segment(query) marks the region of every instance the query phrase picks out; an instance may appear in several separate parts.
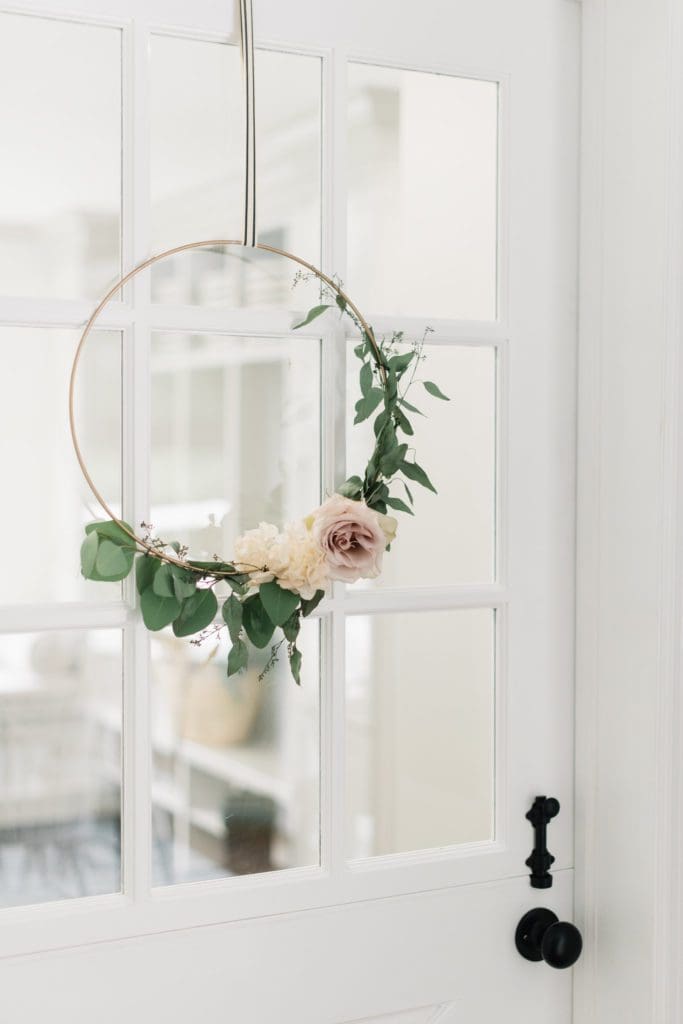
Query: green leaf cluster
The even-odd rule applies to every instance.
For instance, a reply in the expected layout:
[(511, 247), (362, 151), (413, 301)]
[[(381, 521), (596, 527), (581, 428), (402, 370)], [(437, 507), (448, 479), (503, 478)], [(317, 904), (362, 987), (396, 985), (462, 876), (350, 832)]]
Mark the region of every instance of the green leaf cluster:
[[(385, 515), (389, 509), (412, 515), (414, 501), (407, 480), (435, 493), (436, 489), (424, 468), (417, 462), (411, 444), (415, 431), (409, 415), (423, 415), (420, 409), (407, 400), (407, 393), (414, 384), (420, 383), (431, 397), (446, 401), (450, 401), (435, 382), (415, 380), (416, 372), (424, 357), (423, 352), (427, 330), (421, 341), (406, 348), (402, 333), (397, 332), (377, 345), (371, 328), (367, 330), (336, 290), (326, 285), (321, 289), (324, 296), (332, 301), (314, 306), (294, 329), (305, 326), (336, 304), (342, 315), (348, 316), (361, 333), (361, 340), (354, 348), (354, 354), (360, 361), (359, 386), (360, 396), (355, 404), (354, 424), (360, 424), (374, 416), (373, 426), (375, 445), (363, 475), (352, 475), (337, 488), (338, 492), (353, 500), (364, 501), (372, 508)], [(401, 489), (398, 495), (396, 485)]]
[(188, 561), (189, 568), (168, 562), (160, 556), (164, 546), (171, 547), (177, 553), (180, 547), (174, 543), (139, 552), (132, 527), (109, 520), (88, 524), (81, 550), (81, 571), (86, 578), (101, 581), (118, 581), (128, 576), (133, 569), (142, 617), (146, 627), (155, 632), (170, 626), (177, 637), (192, 637), (221, 629), (221, 624), (214, 626), (220, 605), (213, 588), (218, 581), (225, 581), (233, 591), (223, 603), (222, 615), (231, 643), (227, 666), (228, 677), (248, 667), (250, 645), (261, 650), (272, 642), (275, 632), (280, 629), (285, 639), (274, 645), (270, 665), (275, 662), (277, 649), (286, 641), (290, 668), (295, 681), (300, 684), (302, 655), (296, 646), (302, 619), (311, 614), (325, 594), (321, 589), (310, 599), (304, 599), (298, 594), (280, 587), (276, 581), (262, 584), (255, 593), (249, 594), (248, 575), (238, 572), (231, 563), (219, 561)]

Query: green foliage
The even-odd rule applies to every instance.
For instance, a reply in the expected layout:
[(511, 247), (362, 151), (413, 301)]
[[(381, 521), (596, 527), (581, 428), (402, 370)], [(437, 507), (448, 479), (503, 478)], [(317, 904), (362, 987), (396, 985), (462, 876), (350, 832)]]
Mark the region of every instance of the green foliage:
[(325, 596), (325, 592), (319, 589), (311, 599), (302, 599), (301, 602), (302, 616), (306, 617), (311, 614), (320, 603)]
[(180, 601), (190, 597), (196, 592), (197, 586), (197, 579), (196, 574), (189, 572), (181, 566), (172, 565), (172, 569), (173, 587), (175, 595)]
[(296, 643), (300, 629), (300, 613), (298, 609), (282, 624), (282, 630), (287, 641), (291, 643)]
[(132, 538), (126, 533), (122, 526), (134, 533), (129, 524), (122, 520), (120, 521), (122, 525), (112, 520), (107, 520), (88, 524), (85, 528), (86, 535), (88, 535), (94, 532), (101, 538), (106, 538), (119, 545), (135, 549), (136, 545)]
[(164, 562), (155, 574), (153, 579), (152, 586), (154, 593), (161, 597), (177, 597), (173, 583), (173, 578), (172, 565), (168, 563)]
[(233, 594), (225, 602), (222, 609), (222, 616), (228, 628), (229, 634), (233, 644), (238, 640), (242, 629), (243, 613), (243, 606), (239, 599)]
[(302, 321), (293, 326), (293, 330), (306, 326), (323, 314), (328, 309), (332, 307), (328, 304), (322, 304), (313, 307)]
[(212, 623), (216, 615), (218, 607), (217, 600), (211, 587), (202, 589), (197, 589), (195, 593), (183, 601), (178, 615), (173, 623), (173, 632), (178, 637), (190, 636), (200, 632)]
[(159, 559), (149, 555), (140, 555), (136, 561), (136, 587), (139, 594), (149, 587), (153, 585), (154, 578), (156, 573), (163, 564)]
[(229, 677), (239, 672), (247, 666), (248, 662), (248, 649), (246, 644), (241, 638), (234, 641), (228, 656), (227, 669), (227, 675)]
[(81, 558), (81, 570), (82, 574), (86, 579), (91, 578), (94, 571), (98, 548), (98, 535), (94, 532), (87, 535), (81, 546), (80, 556)]
[(290, 617), (301, 600), (298, 594), (280, 587), (277, 582), (273, 581), (260, 585), (259, 592), (261, 602), (270, 620), (274, 626), (282, 626)]
[(441, 400), (450, 401), (450, 400), (439, 388), (434, 382), (429, 381), (425, 381), (423, 384), (428, 393), (434, 397), (441, 399)]
[(100, 580), (105, 581), (119, 581), (125, 578), (130, 572), (133, 566), (135, 551), (128, 547), (124, 547), (108, 539), (101, 539), (98, 546), (94, 568)]
[(411, 480), (432, 491), (433, 493), (437, 493), (436, 489), (423, 469), (416, 463), (412, 462), (403, 462), (400, 467), (400, 471)]
[(176, 597), (162, 597), (156, 594), (151, 586), (141, 593), (140, 603), (141, 613), (146, 627), (151, 631), (158, 631), (164, 628), (174, 621), (181, 611), (181, 604)]
[(289, 651), (289, 661), (291, 673), (297, 685), (301, 685), (301, 678), (300, 678), (302, 662), (302, 655), (296, 646), (292, 646)]
[(354, 500), (360, 500), (363, 488), (363, 482), (361, 478), (357, 476), (352, 476), (337, 489), (340, 494)]
[(386, 504), (386, 505), (395, 510), (406, 513), (410, 515), (414, 515), (413, 509), (399, 498), (388, 496), (384, 499)]
[(265, 648), (272, 638), (275, 629), (275, 625), (270, 618), (262, 603), (259, 591), (244, 601), (242, 606), (243, 610), (243, 625), (248, 638), (254, 646), (260, 649)]
[(132, 570), (135, 558), (135, 543), (116, 522), (109, 520), (86, 525), (86, 537), (81, 547), (81, 572), (84, 577), (95, 581), (114, 582), (124, 579)]
[(369, 418), (382, 401), (384, 396), (382, 389), (373, 387), (355, 404), (355, 411), (354, 426)]

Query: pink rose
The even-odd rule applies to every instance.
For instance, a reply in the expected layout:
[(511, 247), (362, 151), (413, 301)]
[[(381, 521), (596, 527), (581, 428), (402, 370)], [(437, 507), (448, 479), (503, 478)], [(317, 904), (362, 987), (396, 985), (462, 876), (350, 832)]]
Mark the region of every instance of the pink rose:
[(332, 579), (354, 582), (361, 578), (375, 578), (381, 571), (382, 557), (388, 543), (392, 541), (396, 532), (396, 520), (372, 510), (364, 503), (335, 494), (314, 511), (307, 521), (322, 551)]

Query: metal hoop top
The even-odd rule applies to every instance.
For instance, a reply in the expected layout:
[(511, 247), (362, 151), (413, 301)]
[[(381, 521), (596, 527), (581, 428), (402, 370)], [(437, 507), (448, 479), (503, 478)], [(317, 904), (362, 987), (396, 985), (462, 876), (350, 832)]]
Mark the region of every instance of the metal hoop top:
[[(212, 247), (227, 247), (254, 248), (281, 256), (305, 268), (319, 280), (331, 288), (356, 317), (361, 331), (370, 345), (383, 383), (387, 383), (387, 375), (382, 356), (373, 331), (355, 304), (334, 280), (312, 264), (290, 252), (262, 243), (246, 245), (242, 240), (213, 239), (187, 243), (161, 252), (138, 264), (113, 285), (94, 310), (80, 337), (71, 368), (68, 400), (70, 433), (77, 460), (84, 477), (93, 495), (109, 518), (140, 547), (148, 553), (164, 561), (200, 575), (205, 575), (205, 571), (184, 560), (170, 555), (137, 536), (126, 524), (116, 517), (95, 484), (89, 472), (79, 443), (75, 421), (75, 390), (78, 367), (85, 344), (100, 314), (116, 294), (130, 281), (143, 271), (168, 257), (191, 250)], [(227, 573), (212, 573), (212, 575), (231, 575)]]

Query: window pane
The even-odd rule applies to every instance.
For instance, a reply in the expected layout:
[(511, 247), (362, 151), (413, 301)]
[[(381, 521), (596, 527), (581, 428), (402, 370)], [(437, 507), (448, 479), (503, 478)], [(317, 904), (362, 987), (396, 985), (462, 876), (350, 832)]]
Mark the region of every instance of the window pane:
[[(412, 385), (409, 400), (427, 415), (408, 414), (415, 432), (413, 439), (419, 463), (424, 467), (438, 491), (438, 495), (407, 481), (415, 502), (415, 517), (396, 512), (399, 524), (396, 542), (384, 559), (382, 573), (375, 581), (365, 581), (355, 586), (377, 587), (435, 585), (492, 581), (494, 575), (496, 458), (496, 357), (494, 348), (432, 345), (426, 347), (425, 378), (435, 381), (450, 398), (449, 403), (430, 397), (417, 382)], [(348, 349), (347, 474), (361, 473), (374, 445), (373, 419), (353, 427), (353, 407), (360, 394), (358, 379), (360, 364)], [(407, 500), (400, 482), (391, 489), (395, 496)]]
[(117, 29), (4, 13), (0, 15), (0, 132), (4, 157), (0, 162), (0, 281), (3, 294), (68, 298), (99, 297), (120, 272), (121, 174), (121, 32)]
[(351, 63), (349, 67), (348, 255), (350, 295), (368, 313), (397, 313), (471, 319), (494, 319), (496, 315), (497, 157), (497, 84), (489, 82)]
[[(104, 516), (85, 483), (73, 451), (68, 424), (68, 381), (79, 332), (47, 328), (1, 327), (0, 332), (0, 353), (3, 369), (3, 400), (0, 406), (0, 466), (6, 494), (13, 499), (0, 505), (0, 527), (4, 536), (13, 540), (4, 547), (4, 571), (0, 576), (0, 603), (112, 599), (120, 593), (120, 585), (88, 582), (81, 577), (79, 552), (85, 523)], [(86, 345), (79, 370), (76, 411), (82, 449), (93, 478), (116, 512), (121, 504), (121, 335), (113, 331), (94, 331)]]
[[(198, 239), (241, 239), (243, 226), (244, 166), (243, 105), (239, 52), (237, 47), (158, 35), (152, 42), (151, 178), (153, 243), (155, 251)], [(319, 58), (257, 50), (255, 57), (257, 152), (257, 220), (259, 241), (291, 251), (317, 264), (320, 258), (321, 66)], [(153, 298), (161, 302), (271, 306), (286, 304), (303, 309), (310, 298), (302, 288), (292, 297), (293, 264), (261, 253), (237, 250), (231, 258), (222, 260), (205, 251), (195, 262), (169, 260), (153, 269)]]
[(347, 849), (351, 859), (489, 839), (493, 833), (494, 693), (494, 615), (489, 609), (351, 617), (347, 622)]
[(250, 650), (250, 668), (238, 677), (226, 678), (228, 646), (224, 637), (219, 642), (209, 641), (199, 649), (164, 632), (152, 640), (153, 878), (156, 886), (277, 870), (319, 863), (319, 629), (317, 620), (309, 620), (303, 625), (298, 645), (303, 653), (302, 686), (297, 688), (290, 674), (286, 654), (281, 650), (276, 664), (262, 677), (271, 650)]
[(121, 635), (118, 631), (71, 631), (0, 636), (0, 902), (5, 907), (117, 892), (121, 889), (120, 847), (122, 670)]
[(253, 339), (223, 335), (154, 334), (152, 352), (152, 521), (161, 536), (189, 544), (195, 557), (230, 556), (235, 537), (263, 520), (279, 525), (307, 514), (320, 500), (319, 414), (320, 398), (319, 342), (311, 339), (267, 338)]
[[(318, 695), (319, 663), (317, 622), (310, 622), (302, 633), (304, 668), (301, 689), (292, 682), (284, 650), (274, 668), (258, 680), (271, 651), (252, 652), (249, 672), (230, 681), (226, 678), (227, 644), (223, 636), (216, 652), (213, 638), (199, 648), (165, 633), (153, 641), (154, 877), (158, 885), (318, 863)], [(195, 557), (231, 556), (236, 535), (265, 521), (279, 525), (304, 515), (320, 502), (320, 389), (319, 342), (311, 339), (266, 338), (158, 333), (152, 340), (152, 520), (160, 536), (188, 543)]]

